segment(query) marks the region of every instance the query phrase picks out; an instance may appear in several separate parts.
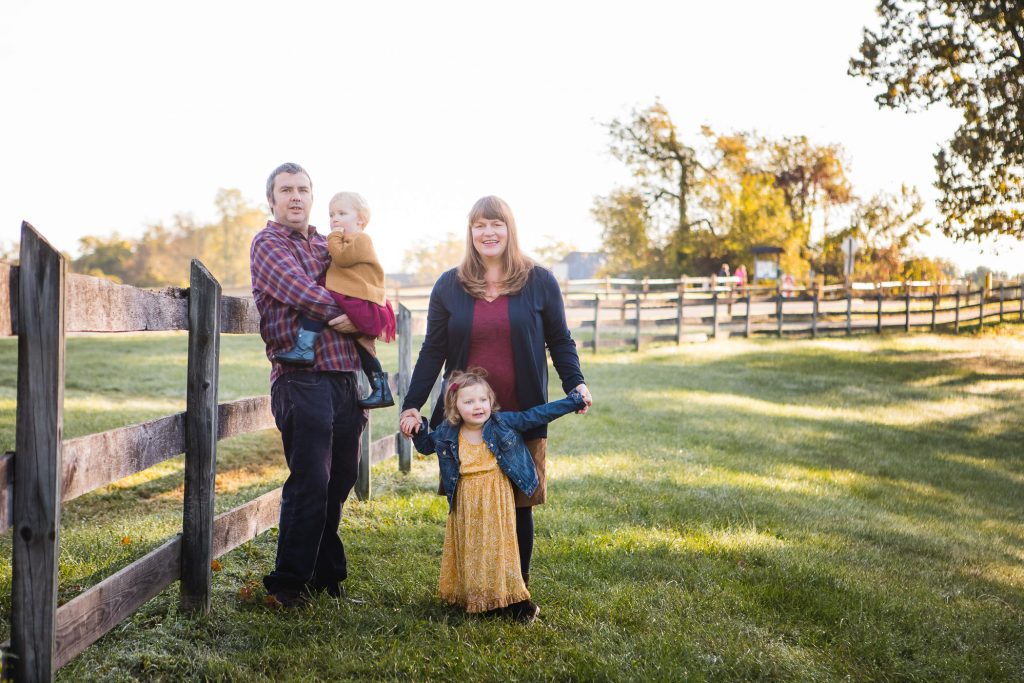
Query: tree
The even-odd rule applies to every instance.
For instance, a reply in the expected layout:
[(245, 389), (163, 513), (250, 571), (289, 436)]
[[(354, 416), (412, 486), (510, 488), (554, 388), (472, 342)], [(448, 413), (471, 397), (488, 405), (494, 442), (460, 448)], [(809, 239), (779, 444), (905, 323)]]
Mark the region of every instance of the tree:
[[(814, 218), (819, 211), (824, 213), (824, 223), (827, 223), (828, 209), (849, 203), (853, 198), (850, 184), (845, 174), (844, 152), (840, 145), (814, 145), (804, 136), (787, 137), (775, 142), (762, 141), (766, 157), (766, 171), (774, 176), (775, 186), (782, 190), (795, 228), (804, 232), (803, 245), (809, 250)], [(828, 225), (823, 224), (823, 232)]]
[(6, 242), (4, 241), (0, 241), (0, 261), (11, 263), (17, 263), (20, 258), (20, 243), (17, 241)]
[(929, 231), (929, 221), (921, 216), (923, 203), (916, 189), (903, 186), (898, 195), (881, 192), (864, 201), (859, 202), (852, 213), (850, 227), (826, 237), (814, 264), (816, 270), (823, 274), (839, 277), (843, 275), (843, 257), (841, 246), (846, 239), (852, 237), (858, 244), (854, 278), (881, 281), (905, 279), (908, 275), (908, 249)]
[(415, 276), (415, 282), (422, 284), (429, 284), (434, 282), (440, 274), (461, 262), (465, 253), (466, 243), (464, 236), (450, 232), (440, 241), (423, 240), (415, 244), (405, 252), (403, 260), (403, 270)]
[(911, 111), (941, 102), (961, 112), (964, 120), (954, 135), (935, 155), (936, 185), (942, 194), (938, 206), (943, 215), (942, 230), (949, 236), (971, 240), (998, 233), (1024, 238), (1024, 138), (1021, 127), (1024, 92), (1024, 3), (1019, 0), (880, 0), (877, 8), (883, 23), (876, 32), (866, 27), (859, 55), (851, 59), (849, 72), (883, 87), (875, 99), (880, 106)]
[(779, 187), (776, 175), (771, 168), (769, 156), (775, 145), (752, 134), (744, 133), (718, 135), (705, 126), (704, 135), (711, 142), (710, 163), (701, 185), (700, 201), (716, 228), (717, 240), (703, 239), (693, 258), (698, 272), (716, 272), (722, 262), (733, 264), (744, 263), (751, 265), (751, 246), (769, 245), (782, 247), (781, 267), (788, 272), (805, 272), (808, 264), (803, 255), (807, 245), (804, 224), (794, 219), (785, 189)]
[(215, 199), (215, 205), (219, 214), (219, 221), (206, 227), (207, 237), (203, 253), (196, 255), (206, 263), (222, 285), (230, 287), (248, 286), (250, 282), (249, 251), (253, 236), (266, 224), (266, 214), (263, 209), (246, 201), (239, 189), (219, 189)]
[(119, 283), (126, 282), (131, 278), (134, 258), (133, 243), (129, 240), (122, 238), (115, 232), (110, 238), (87, 236), (79, 238), (80, 256), (72, 261), (72, 269), (77, 273), (107, 278)]
[(569, 254), (579, 250), (574, 244), (560, 240), (555, 237), (550, 235), (545, 235), (545, 243), (533, 250), (536, 258), (539, 262), (548, 267), (560, 262)]
[(657, 100), (652, 106), (641, 110), (634, 109), (629, 120), (614, 119), (607, 126), (612, 139), (610, 150), (613, 156), (626, 164), (638, 182), (637, 194), (644, 198), (648, 215), (658, 223), (664, 221), (671, 226), (668, 230), (666, 254), (667, 264), (678, 268), (685, 264), (690, 244), (690, 231), (699, 221), (692, 221), (690, 203), (699, 171), (703, 169), (693, 148), (683, 143), (667, 109)]
[(619, 189), (606, 197), (596, 197), (590, 213), (602, 227), (602, 241), (607, 260), (601, 272), (607, 275), (633, 276), (657, 274), (664, 268), (662, 250), (650, 234), (651, 219), (644, 197), (635, 189)]

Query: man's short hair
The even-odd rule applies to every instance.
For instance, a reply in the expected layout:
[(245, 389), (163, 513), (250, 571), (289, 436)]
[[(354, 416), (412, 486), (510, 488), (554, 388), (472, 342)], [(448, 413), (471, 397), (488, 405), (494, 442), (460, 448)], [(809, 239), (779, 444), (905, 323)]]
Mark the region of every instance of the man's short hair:
[(280, 174), (285, 173), (294, 174), (301, 173), (306, 175), (310, 180), (310, 190), (312, 187), (312, 182), (309, 174), (301, 165), (291, 162), (287, 162), (277, 167), (268, 177), (266, 191), (268, 201), (272, 201), (272, 196), (276, 177)]

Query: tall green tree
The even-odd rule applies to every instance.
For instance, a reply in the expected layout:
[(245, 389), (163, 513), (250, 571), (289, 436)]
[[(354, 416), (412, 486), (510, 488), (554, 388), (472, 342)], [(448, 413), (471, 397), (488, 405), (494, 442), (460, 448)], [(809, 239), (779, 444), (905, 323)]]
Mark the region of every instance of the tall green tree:
[(1024, 137), (1022, 131), (1024, 92), (1024, 1), (1009, 0), (880, 0), (877, 10), (882, 20), (879, 29), (866, 28), (858, 56), (851, 58), (849, 72), (882, 87), (875, 99), (880, 106), (911, 111), (941, 102), (961, 112), (963, 120), (953, 137), (935, 154), (936, 186), (941, 192), (942, 229), (947, 235), (967, 240), (999, 233), (1024, 238)]
[(262, 208), (247, 201), (239, 189), (219, 189), (214, 202), (218, 213), (218, 220), (204, 228), (208, 235), (199, 257), (224, 286), (233, 287), (248, 286), (250, 282), (249, 251), (253, 236), (266, 224), (267, 214)]
[(851, 185), (845, 174), (846, 163), (842, 147), (836, 144), (818, 145), (811, 143), (806, 136), (792, 136), (776, 141), (761, 140), (760, 144), (765, 161), (765, 170), (774, 176), (774, 185), (783, 192), (792, 220), (793, 229), (801, 232), (805, 256), (810, 254), (816, 219), (820, 218), (822, 235), (826, 232), (830, 209), (850, 203), (853, 198)]
[(880, 192), (867, 199), (858, 202), (852, 213), (849, 227), (827, 237), (821, 246), (814, 263), (817, 271), (829, 276), (842, 277), (844, 256), (840, 247), (846, 239), (852, 237), (858, 244), (855, 262), (854, 279), (887, 281), (904, 279), (909, 276), (910, 250), (920, 238), (928, 234), (931, 222), (921, 215), (925, 204), (915, 188), (903, 186), (898, 194)]
[(690, 248), (690, 230), (700, 222), (692, 217), (691, 202), (702, 166), (694, 148), (684, 143), (668, 111), (659, 100), (646, 109), (634, 109), (628, 119), (614, 119), (607, 126), (611, 138), (610, 151), (613, 156), (627, 165), (637, 182), (637, 193), (645, 199), (647, 215), (656, 223), (667, 222), (665, 257), (668, 265), (679, 269), (685, 264)]
[(602, 227), (602, 242), (606, 260), (601, 274), (632, 276), (666, 274), (673, 275), (677, 273), (666, 273), (662, 246), (657, 243), (657, 237), (651, 235), (652, 223), (646, 200), (636, 188), (619, 188), (606, 197), (596, 197), (590, 213)]
[[(706, 126), (703, 133), (710, 143), (708, 171), (701, 186), (701, 204), (711, 217), (718, 239), (718, 253), (707, 252), (697, 257), (701, 264), (700, 272), (715, 272), (723, 261), (735, 268), (740, 262), (752, 269), (751, 247), (761, 244), (782, 247), (781, 267), (787, 272), (802, 273), (807, 270), (805, 224), (794, 216), (787, 192), (779, 183), (769, 155), (778, 146), (751, 133), (716, 134)], [(708, 248), (715, 245), (706, 239), (704, 243)]]
[(466, 240), (464, 234), (457, 234), (449, 231), (441, 240), (423, 239), (404, 252), (403, 265), (403, 271), (414, 275), (417, 284), (432, 284), (441, 273), (459, 264), (465, 254)]
[(79, 239), (79, 248), (80, 256), (72, 261), (72, 268), (75, 272), (110, 279), (121, 284), (132, 280), (133, 264), (135, 258), (133, 241), (120, 237), (116, 232), (109, 237), (84, 236)]
[(546, 235), (545, 240), (542, 244), (533, 250), (533, 254), (538, 261), (545, 266), (550, 267), (561, 261), (569, 254), (579, 250), (577, 246), (570, 242), (567, 242), (550, 235)]

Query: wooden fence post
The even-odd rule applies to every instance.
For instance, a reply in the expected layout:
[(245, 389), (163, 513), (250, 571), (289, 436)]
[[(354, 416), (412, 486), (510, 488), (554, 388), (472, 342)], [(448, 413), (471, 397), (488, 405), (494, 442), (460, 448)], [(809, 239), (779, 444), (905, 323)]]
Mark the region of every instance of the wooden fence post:
[(745, 338), (749, 339), (751, 332), (751, 313), (752, 293), (749, 287), (745, 293), (746, 305), (745, 311), (744, 334)]
[(685, 308), (685, 283), (680, 283), (678, 287), (677, 312), (677, 324), (676, 337), (677, 345), (681, 345), (683, 340), (683, 335)]
[(932, 303), (931, 314), (930, 331), (934, 332), (936, 328), (937, 308), (938, 308), (939, 296), (938, 289), (932, 293)]
[[(412, 318), (411, 311), (400, 303), (398, 307), (397, 326), (399, 362), (399, 370), (396, 387), (399, 398), (399, 411), (407, 395), (410, 384), (413, 367), (412, 352)], [(399, 471), (407, 473), (411, 471), (411, 441), (400, 434), (397, 437), (397, 445), (399, 465)]]
[(635, 341), (635, 351), (639, 352), (641, 347), (641, 300), (638, 294), (635, 299), (635, 311), (636, 315), (635, 326), (635, 332), (636, 336)]
[[(354, 488), (358, 500), (363, 501), (369, 500), (371, 496), (371, 456), (370, 451), (371, 419), (372, 411), (366, 411), (367, 417), (366, 423), (360, 435), (359, 458), (357, 473), (357, 478)], [(369, 384), (364, 373), (357, 372), (357, 384), (359, 397), (367, 394), (369, 390)]]
[(852, 289), (847, 288), (846, 293), (846, 335), (849, 336), (852, 334)]
[(1019, 312), (1019, 317), (1020, 321), (1024, 322), (1024, 277), (1018, 283)]
[(907, 283), (905, 289), (905, 309), (906, 307), (905, 316), (905, 332), (909, 333), (911, 326), (911, 292), (909, 283)]
[(443, 382), (443, 375), (439, 374), (435, 379), (435, 383), (433, 385), (429, 396), (427, 410), (427, 418), (431, 415), (434, 406), (439, 399)]
[(819, 290), (816, 283), (812, 295), (812, 325), (811, 329), (812, 335), (812, 339), (817, 337), (817, 321), (819, 310)]
[(960, 330), (960, 323), (961, 293), (959, 287), (955, 292), (955, 308), (954, 331), (958, 334)]
[(978, 322), (979, 330), (983, 329), (984, 323), (985, 307), (984, 309), (987, 290), (985, 287), (979, 288), (979, 305)]
[(203, 615), (209, 612), (212, 581), (212, 544), (218, 428), (218, 389), (221, 287), (200, 261), (193, 259), (191, 265), (188, 312), (189, 322), (186, 414), (183, 524), (181, 554), (181, 578), (179, 610)]
[(65, 308), (64, 295), (66, 264), (60, 254), (27, 223), (22, 223), (18, 296), (18, 363), (12, 548), (11, 665), (13, 678), (26, 681), (52, 681), (55, 673), (55, 629), (57, 604), (61, 487), (61, 450), (64, 384)]
[(1005, 289), (1005, 283), (1000, 281), (999, 294), (999, 321), (1001, 324), (1004, 320), (1004, 311)]
[(777, 285), (776, 294), (776, 305), (777, 327), (777, 335), (780, 339), (783, 334), (783, 301), (781, 285)]
[(717, 289), (715, 289), (712, 294), (712, 332), (711, 336), (713, 339), (717, 339), (719, 331), (719, 307), (718, 305), (719, 297)]
[(877, 314), (876, 333), (881, 334), (883, 325), (882, 323), (883, 301), (883, 294), (880, 288), (877, 295)]
[(596, 354), (598, 350), (599, 342), (599, 329), (600, 307), (600, 294), (595, 293), (593, 305), (594, 312), (592, 344), (593, 352)]

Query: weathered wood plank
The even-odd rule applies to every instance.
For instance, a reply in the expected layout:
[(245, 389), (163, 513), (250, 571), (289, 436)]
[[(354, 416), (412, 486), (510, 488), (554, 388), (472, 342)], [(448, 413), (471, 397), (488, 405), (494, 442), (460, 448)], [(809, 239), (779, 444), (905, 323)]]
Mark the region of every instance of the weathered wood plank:
[(18, 295), (17, 291), (18, 273), (18, 267), (5, 262), (0, 262), (0, 336), (10, 336), (18, 333), (16, 324)]
[(70, 274), (67, 281), (67, 319), (69, 332), (119, 332), (157, 330), (187, 330), (187, 290), (179, 288), (166, 288), (158, 290), (148, 290), (128, 285), (120, 285), (104, 279), (78, 274)]
[(221, 332), (227, 334), (250, 334), (259, 333), (259, 327), (260, 317), (252, 297), (238, 297), (224, 296), (221, 300), (220, 316), (221, 320)]
[(218, 413), (217, 399), (219, 364), (221, 289), (219, 284), (198, 260), (192, 260), (189, 300), (189, 332), (186, 411), (186, 447), (184, 481), (183, 525), (181, 559), (181, 585), (179, 609), (185, 612), (207, 614), (210, 608), (212, 544)]
[(181, 537), (176, 537), (71, 600), (57, 610), (56, 668), (63, 666), (178, 578), (180, 569)]
[(63, 500), (68, 501), (110, 483), (144, 470), (184, 451), (185, 437), (185, 413), (180, 413), (151, 421), (64, 441), (64, 461), (62, 469)]
[(371, 465), (376, 464), (393, 456), (398, 452), (398, 444), (406, 439), (402, 437), (400, 431), (369, 443), (369, 461)]
[[(413, 369), (412, 340), (412, 319), (411, 312), (403, 305), (399, 304), (397, 319), (398, 353), (399, 370), (396, 378), (397, 382), (396, 393), (399, 399), (399, 411), (407, 395)], [(399, 470), (406, 473), (411, 471), (411, 442), (407, 439), (398, 437), (397, 445), (399, 464)]]
[(13, 464), (14, 452), (7, 452), (2, 456), (0, 456), (0, 533), (10, 528), (11, 523), (13, 516)]
[(54, 664), (61, 498), (61, 441), (64, 389), (64, 290), (66, 267), (63, 257), (28, 224), (23, 222), (20, 251), (19, 322), (16, 427), (16, 452), (18, 457), (15, 475), (13, 510), (13, 558), (11, 637), (15, 679), (20, 680), (51, 681), (56, 670)]
[(264, 395), (255, 397), (248, 397), (219, 405), (217, 422), (218, 432), (218, 439), (224, 439), (251, 432), (277, 427), (270, 409), (270, 395)]
[(251, 540), (268, 529), (278, 524), (280, 512), (281, 497), (283, 489), (279, 487), (241, 506), (217, 516), (214, 521), (212, 557), (216, 558)]

